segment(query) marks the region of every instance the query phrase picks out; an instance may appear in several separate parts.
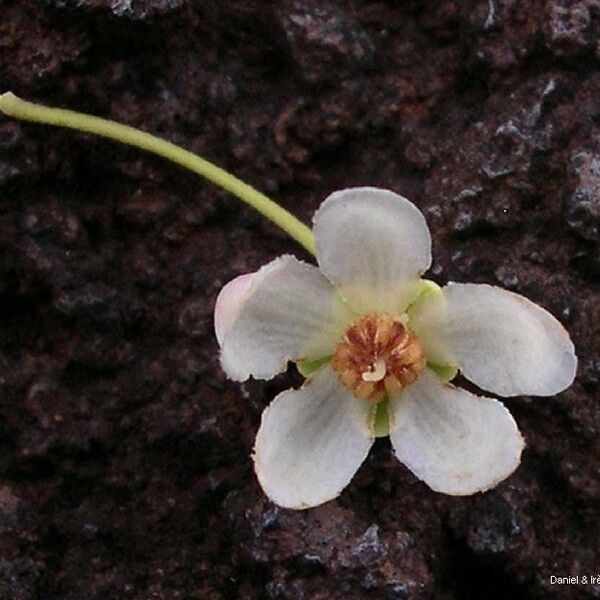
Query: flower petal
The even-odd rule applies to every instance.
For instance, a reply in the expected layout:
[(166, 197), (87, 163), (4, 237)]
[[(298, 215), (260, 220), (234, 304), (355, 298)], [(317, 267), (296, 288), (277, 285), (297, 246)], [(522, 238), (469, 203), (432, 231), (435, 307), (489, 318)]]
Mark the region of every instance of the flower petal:
[(390, 402), (391, 431), (390, 438), (397, 457), (419, 478), (435, 491), (453, 495), (468, 495), (489, 489), (510, 475), (519, 465), (524, 442), (515, 422), (510, 413), (502, 403), (494, 399), (476, 396), (437, 379), (430, 371), (425, 370), (418, 379)]
[(443, 299), (430, 295), (411, 315), (410, 325), (422, 339), (427, 356), (438, 362), (443, 354), (458, 366), (466, 377), (482, 388), (503, 396), (513, 396), (522, 394), (548, 396), (560, 392), (572, 383), (576, 373), (577, 361), (573, 344), (567, 331), (549, 312), (522, 296), (497, 287), (483, 284), (462, 284), (450, 283), (442, 289)]
[(245, 300), (254, 277), (256, 273), (249, 273), (238, 276), (226, 284), (221, 290), (217, 298), (214, 311), (214, 327), (217, 340), (221, 347), (226, 333), (231, 327)]
[(316, 374), (300, 390), (288, 390), (278, 395), (263, 413), (254, 449), (255, 470), (260, 484), (268, 497), (282, 507), (300, 509), (316, 506), (334, 498), (346, 487), (359, 467), (365, 459), (373, 442), (372, 422), (374, 404), (366, 400), (357, 400), (337, 380), (330, 367), (326, 366)]
[(321, 205), (314, 217), (314, 231), (319, 265), (326, 276), (337, 285), (342, 286), (342, 294), (361, 309), (394, 309), (392, 297), (403, 294), (402, 284), (414, 279), (428, 269), (431, 263), (431, 238), (423, 215), (416, 206), (405, 198), (391, 191), (368, 187), (344, 189), (333, 193)]
[(348, 309), (340, 302), (333, 286), (315, 267), (300, 261), (291, 256), (282, 256), (263, 267), (255, 274), (249, 288), (244, 295), (244, 300), (223, 338), (221, 348), (221, 365), (231, 379), (243, 381), (251, 377), (268, 379), (286, 369), (288, 360), (317, 359), (331, 354), (334, 346), (351, 316)]

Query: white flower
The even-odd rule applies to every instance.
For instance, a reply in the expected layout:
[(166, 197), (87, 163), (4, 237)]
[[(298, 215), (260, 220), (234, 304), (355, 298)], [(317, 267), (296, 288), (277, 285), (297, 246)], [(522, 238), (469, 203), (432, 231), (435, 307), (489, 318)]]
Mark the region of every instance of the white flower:
[(500, 396), (554, 395), (572, 384), (578, 363), (568, 333), (552, 315), (520, 295), (489, 285), (450, 283), (442, 288), (419, 278), (431, 265), (431, 238), (423, 215), (411, 202), (393, 192), (372, 188), (357, 188), (335, 192), (325, 200), (313, 218), (319, 269), (289, 256), (281, 256), (254, 273), (236, 278), (222, 289), (215, 308), (215, 330), (221, 349), (221, 364), (229, 377), (240, 382), (252, 377), (268, 380), (286, 369), (289, 360), (299, 363), (301, 370), (314, 369), (303, 388), (280, 393), (263, 414), (254, 449), (255, 470), (264, 492), (278, 505), (298, 509), (314, 506), (336, 497), (349, 482), (366, 457), (376, 435), (375, 419), (389, 415), (389, 436), (398, 459), (434, 490), (453, 495), (466, 495), (489, 489), (511, 474), (519, 464), (524, 441), (510, 413), (499, 400), (477, 396), (447, 383), (459, 368), (464, 376), (480, 387)]

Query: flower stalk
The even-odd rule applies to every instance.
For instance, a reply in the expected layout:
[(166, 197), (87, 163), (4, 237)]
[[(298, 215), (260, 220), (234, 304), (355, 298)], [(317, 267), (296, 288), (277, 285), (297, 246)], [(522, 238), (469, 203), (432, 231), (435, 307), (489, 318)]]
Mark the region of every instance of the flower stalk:
[(25, 101), (11, 92), (0, 95), (0, 111), (10, 117), (27, 121), (71, 129), (104, 137), (149, 152), (167, 159), (199, 175), (227, 191), (254, 209), (283, 230), (314, 256), (315, 244), (312, 231), (296, 217), (268, 197), (223, 169), (201, 157), (170, 142), (132, 127), (110, 120), (69, 110), (49, 107)]

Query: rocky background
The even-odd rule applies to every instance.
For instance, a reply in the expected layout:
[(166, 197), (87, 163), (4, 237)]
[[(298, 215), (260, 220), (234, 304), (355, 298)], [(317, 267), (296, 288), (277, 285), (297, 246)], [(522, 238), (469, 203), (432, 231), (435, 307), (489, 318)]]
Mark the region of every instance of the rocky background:
[(433, 279), (494, 283), (525, 294), (557, 315), (571, 332), (580, 356), (579, 376), (571, 388), (555, 398), (517, 398), (507, 401), (528, 442), (523, 463), (513, 476), (493, 491), (465, 499), (434, 494), (391, 456), (388, 440), (381, 441), (340, 499), (304, 512), (282, 511), (266, 500), (255, 481), (249, 456), (262, 410), (277, 392), (299, 381), (292, 371), (268, 384), (227, 382), (219, 367), (211, 317), (216, 295), (222, 284), (286, 251), (308, 259), (297, 245), (231, 196), (166, 162), (90, 136), (0, 119), (0, 598), (5, 599), (414, 599), (599, 598), (600, 585), (551, 586), (550, 575), (599, 575), (600, 414), (597, 394), (600, 376), (600, 2), (596, 0), (262, 0), (0, 0), (0, 91), (12, 90), (29, 99), (107, 116), (164, 136), (221, 164), (275, 198), (306, 221), (327, 193), (345, 186), (374, 185), (394, 189), (415, 201), (426, 214), (434, 238)]

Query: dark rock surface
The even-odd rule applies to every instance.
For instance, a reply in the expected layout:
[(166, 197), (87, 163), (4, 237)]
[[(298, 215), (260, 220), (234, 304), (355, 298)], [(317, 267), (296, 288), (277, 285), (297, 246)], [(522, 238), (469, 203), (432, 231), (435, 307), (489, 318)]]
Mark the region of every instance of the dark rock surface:
[(457, 499), (433, 493), (391, 457), (388, 443), (380, 440), (348, 489), (335, 501), (303, 513), (278, 509), (264, 498), (253, 475), (249, 456), (262, 409), (276, 393), (296, 381), (291, 373), (267, 384), (232, 385), (219, 369), (210, 316), (220, 285), (284, 252), (303, 253), (283, 234), (224, 193), (167, 163), (95, 138), (0, 119), (0, 597), (13, 600), (48, 599), (411, 599), (600, 598), (600, 585), (551, 586), (550, 576), (599, 575), (600, 427), (599, 401), (600, 4), (592, 0), (354, 1), (0, 0), (0, 87), (32, 99), (112, 117), (166, 137), (210, 158), (267, 192), (306, 221), (328, 192), (346, 186), (370, 184), (394, 189), (414, 200), (425, 212), (434, 237), (433, 279), (496, 283), (525, 294), (557, 314), (572, 333), (581, 361), (574, 387), (553, 398), (507, 400), (528, 442), (522, 465), (510, 479), (484, 495)]

